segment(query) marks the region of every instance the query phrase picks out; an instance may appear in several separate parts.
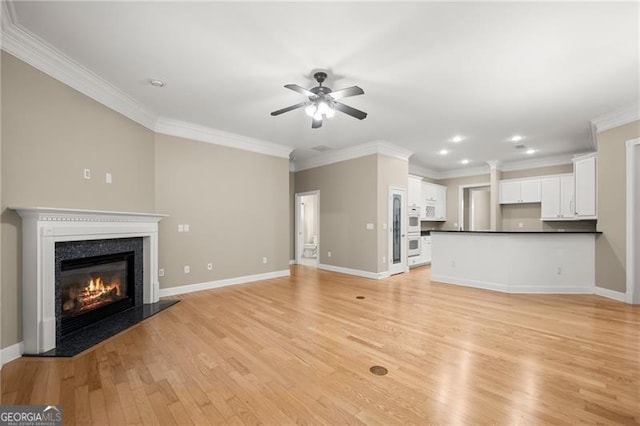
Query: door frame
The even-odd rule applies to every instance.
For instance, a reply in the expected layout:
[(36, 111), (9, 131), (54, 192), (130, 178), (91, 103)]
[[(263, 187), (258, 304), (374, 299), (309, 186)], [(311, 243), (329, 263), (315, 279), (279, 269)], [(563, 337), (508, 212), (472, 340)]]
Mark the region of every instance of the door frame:
[[(406, 272), (408, 270), (407, 243), (407, 219), (408, 221), (407, 208), (407, 195), (408, 189), (394, 186), (389, 186), (388, 190), (387, 211), (388, 209), (387, 231), (388, 247), (387, 256), (387, 266), (389, 275), (392, 275)], [(391, 236), (393, 229), (392, 224), (393, 220), (393, 205), (392, 200), (394, 192), (399, 192), (402, 198), (401, 205), (401, 217), (405, 219), (401, 223), (401, 259), (400, 264), (396, 265), (394, 270), (394, 265), (392, 260), (393, 256), (393, 239)]]
[(458, 197), (458, 230), (465, 230), (464, 227), (464, 189), (474, 188), (481, 187), (487, 187), (492, 188), (489, 182), (484, 183), (464, 184), (459, 186)]
[(294, 241), (295, 263), (299, 263), (302, 256), (303, 247), (304, 243), (300, 237), (301, 223), (301, 199), (303, 196), (316, 195), (316, 216), (318, 220), (318, 226), (317, 230), (318, 240), (318, 244), (317, 251), (318, 255), (317, 260), (320, 265), (320, 246), (321, 242), (320, 233), (320, 190), (314, 190), (299, 193), (295, 193), (295, 230), (294, 228), (295, 236)]
[(626, 237), (626, 302), (631, 303), (640, 304), (640, 270), (635, 267), (635, 252), (640, 250), (635, 244), (636, 240), (640, 240), (640, 228), (633, 219), (639, 217), (640, 211), (636, 211), (635, 204), (640, 201), (635, 199), (639, 191), (636, 187), (640, 177), (640, 171), (634, 169), (636, 159), (635, 156), (640, 154), (640, 138), (626, 140)]

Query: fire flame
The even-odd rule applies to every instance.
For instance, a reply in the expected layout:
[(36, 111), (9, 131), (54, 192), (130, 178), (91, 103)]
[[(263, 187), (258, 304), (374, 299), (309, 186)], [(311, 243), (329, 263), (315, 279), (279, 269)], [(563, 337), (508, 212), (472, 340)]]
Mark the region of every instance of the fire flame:
[(89, 299), (94, 299), (104, 294), (109, 293), (115, 288), (116, 295), (120, 296), (120, 282), (104, 283), (101, 277), (97, 277), (96, 279), (91, 279), (89, 283), (85, 288), (87, 295)]

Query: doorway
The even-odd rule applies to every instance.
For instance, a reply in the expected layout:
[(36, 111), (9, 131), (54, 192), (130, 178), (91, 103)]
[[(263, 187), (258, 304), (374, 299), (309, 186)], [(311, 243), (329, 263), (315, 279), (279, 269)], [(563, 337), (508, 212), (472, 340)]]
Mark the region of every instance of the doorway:
[(407, 262), (406, 241), (407, 223), (406, 198), (405, 200), (406, 189), (392, 188), (389, 189), (389, 213), (388, 217), (389, 229), (388, 262), (390, 275), (402, 273), (406, 271), (408, 267)]
[(461, 185), (459, 191), (459, 227), (461, 230), (478, 231), (485, 231), (490, 230), (491, 226), (490, 216), (491, 208), (491, 193), (489, 183), (481, 183), (479, 184)]
[(627, 240), (626, 245), (627, 252), (626, 257), (626, 266), (627, 270), (626, 285), (626, 302), (640, 305), (640, 225), (637, 220), (640, 215), (640, 138), (626, 141), (626, 196), (627, 200), (626, 215)]
[(313, 191), (296, 194), (296, 239), (295, 243), (296, 249), (296, 263), (313, 267), (317, 267), (319, 262), (320, 244), (319, 216), (320, 210), (320, 191)]

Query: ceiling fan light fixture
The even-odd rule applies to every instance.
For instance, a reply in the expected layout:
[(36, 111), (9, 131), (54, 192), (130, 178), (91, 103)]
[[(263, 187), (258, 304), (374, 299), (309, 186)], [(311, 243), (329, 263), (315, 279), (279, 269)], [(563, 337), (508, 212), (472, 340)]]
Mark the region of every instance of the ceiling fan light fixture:
[(312, 117), (315, 115), (318, 108), (317, 105), (313, 104), (311, 104), (305, 108), (305, 112), (308, 116)]
[(329, 107), (326, 112), (325, 115), (327, 118), (333, 118), (335, 115), (335, 111), (334, 109)]
[(334, 91), (322, 85), (327, 77), (326, 73), (322, 71), (318, 71), (313, 75), (319, 85), (310, 89), (306, 89), (296, 84), (288, 84), (284, 86), (286, 88), (306, 96), (309, 100), (271, 112), (271, 116), (276, 116), (300, 108), (304, 108), (306, 114), (314, 119), (311, 127), (314, 129), (322, 127), (322, 122), (324, 118), (331, 118), (335, 116), (336, 110), (359, 120), (363, 120), (367, 117), (367, 113), (339, 102), (342, 98), (361, 95), (365, 93), (360, 87), (354, 86)]

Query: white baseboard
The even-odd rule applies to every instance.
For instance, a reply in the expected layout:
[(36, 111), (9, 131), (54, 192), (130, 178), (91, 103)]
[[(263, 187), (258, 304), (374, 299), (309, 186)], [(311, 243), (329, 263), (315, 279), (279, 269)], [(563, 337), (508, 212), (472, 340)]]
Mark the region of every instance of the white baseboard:
[(282, 270), (259, 274), (231, 278), (182, 286), (173, 287), (160, 289), (160, 297), (172, 296), (182, 294), (218, 288), (233, 285), (241, 284), (258, 281), (270, 279), (290, 276), (290, 271), (288, 270)]
[(9, 362), (10, 362), (21, 357), (23, 353), (23, 342), (20, 342), (0, 350), (0, 358), (2, 366)]
[(504, 292), (508, 292), (508, 286), (500, 284), (494, 283), (475, 280), (465, 279), (456, 278), (443, 275), (433, 275), (432, 273), (431, 279), (432, 283), (434, 281), (447, 284), (451, 284), (477, 288), (496, 291)]
[(388, 271), (378, 273), (347, 268), (332, 265), (322, 264), (318, 264), (318, 268), (324, 270), (358, 276), (366, 278), (378, 280), (381, 279), (386, 278), (390, 275)]
[(459, 285), (514, 294), (593, 294), (593, 288), (588, 286), (511, 286), (497, 283), (457, 278), (440, 275), (432, 275), (431, 281), (434, 281), (449, 284)]
[(626, 293), (616, 291), (596, 286), (594, 289), (594, 294), (622, 302), (631, 303), (627, 299)]

